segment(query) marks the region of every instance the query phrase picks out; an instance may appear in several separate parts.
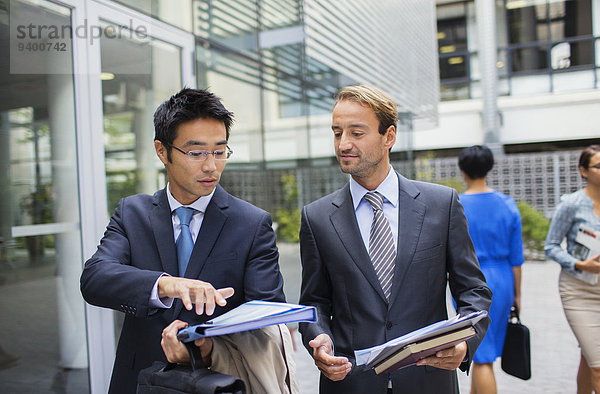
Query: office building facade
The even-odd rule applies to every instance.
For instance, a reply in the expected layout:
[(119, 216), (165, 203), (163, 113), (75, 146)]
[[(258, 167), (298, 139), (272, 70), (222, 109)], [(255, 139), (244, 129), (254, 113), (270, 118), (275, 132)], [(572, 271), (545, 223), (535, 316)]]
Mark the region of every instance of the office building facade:
[[(331, 162), (333, 150), (328, 118), (335, 93), (340, 86), (358, 82), (379, 86), (392, 95), (401, 109), (400, 123), (405, 130), (436, 124), (439, 93), (435, 31), (435, 2), (416, 0), (398, 2), (267, 0), (122, 0), (1, 0), (0, 5), (0, 133), (2, 139), (0, 203), (0, 302), (3, 314), (0, 325), (0, 392), (84, 392), (103, 393), (107, 390), (121, 318), (120, 313), (85, 305), (79, 292), (79, 278), (84, 261), (93, 253), (119, 198), (134, 193), (152, 193), (166, 184), (165, 174), (154, 152), (152, 114), (159, 104), (184, 86), (209, 87), (237, 115), (230, 142), (235, 153), (228, 166), (233, 170), (254, 170), (277, 166), (312, 165), (321, 161)], [(409, 149), (412, 140), (406, 131), (394, 149), (399, 152)], [(236, 190), (257, 188), (240, 178)]]
[[(437, 0), (436, 4), (440, 83), (439, 126), (415, 135), (415, 150), (456, 149), (476, 143), (497, 143), (508, 153), (549, 151), (559, 149), (577, 149), (593, 142), (598, 143), (600, 115), (599, 64), (600, 0), (535, 0), (459, 1)], [(484, 95), (483, 84), (490, 71), (481, 67), (481, 53), (490, 48), (496, 53), (495, 66), (497, 99), (496, 108), (495, 141), (488, 139), (482, 120), (484, 108)], [(493, 26), (493, 39), (481, 35), (481, 24)], [(481, 15), (480, 10), (485, 3), (493, 4), (485, 14)]]

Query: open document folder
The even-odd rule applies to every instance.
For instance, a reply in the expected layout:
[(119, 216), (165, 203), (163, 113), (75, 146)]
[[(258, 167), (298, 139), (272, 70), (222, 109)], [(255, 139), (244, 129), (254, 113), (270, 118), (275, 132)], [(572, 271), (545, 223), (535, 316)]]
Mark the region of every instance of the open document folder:
[(183, 329), (179, 331), (177, 336), (180, 341), (185, 342), (189, 342), (199, 338), (229, 334), (244, 331), (285, 323), (300, 322), (317, 322), (317, 316), (315, 307), (293, 304), (276, 302), (253, 300), (245, 303), (235, 308), (224, 314), (202, 324), (191, 326)]
[(467, 339), (476, 334), (475, 324), (487, 315), (487, 311), (479, 311), (463, 316), (458, 315), (448, 320), (438, 322), (391, 340), (381, 345), (365, 349), (355, 351), (356, 365), (365, 365), (369, 368), (373, 368), (377, 374), (388, 372), (414, 364), (418, 360), (432, 355), (438, 351), (455, 345)]

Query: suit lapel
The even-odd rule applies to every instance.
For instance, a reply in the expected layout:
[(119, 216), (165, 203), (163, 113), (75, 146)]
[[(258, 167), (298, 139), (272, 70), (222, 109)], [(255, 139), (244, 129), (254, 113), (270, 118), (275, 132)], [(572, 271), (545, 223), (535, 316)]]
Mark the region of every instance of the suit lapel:
[(374, 289), (377, 292), (384, 302), (387, 302), (365, 246), (361, 237), (350, 192), (348, 183), (335, 197), (331, 203), (338, 208), (331, 214), (330, 219), (333, 226), (342, 243), (354, 262)]
[(398, 174), (399, 181), (398, 234), (396, 266), (393, 281), (391, 297), (391, 303), (394, 301), (398, 294), (405, 276), (414, 256), (420, 235), (426, 210), (426, 206), (416, 199), (420, 192), (412, 183), (402, 176)]
[(173, 276), (178, 276), (178, 269), (171, 213), (166, 193), (166, 189), (163, 189), (154, 194), (153, 209), (149, 214), (149, 218), (154, 236), (163, 270), (167, 273)]

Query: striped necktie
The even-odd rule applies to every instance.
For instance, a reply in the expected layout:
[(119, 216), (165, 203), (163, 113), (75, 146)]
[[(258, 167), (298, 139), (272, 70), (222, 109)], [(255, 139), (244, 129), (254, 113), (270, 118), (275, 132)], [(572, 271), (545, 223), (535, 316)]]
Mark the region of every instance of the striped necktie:
[(391, 227), (383, 212), (383, 196), (377, 192), (368, 192), (364, 197), (371, 205), (374, 211), (374, 215), (369, 238), (369, 255), (382, 288), (387, 300), (390, 298), (396, 255)]

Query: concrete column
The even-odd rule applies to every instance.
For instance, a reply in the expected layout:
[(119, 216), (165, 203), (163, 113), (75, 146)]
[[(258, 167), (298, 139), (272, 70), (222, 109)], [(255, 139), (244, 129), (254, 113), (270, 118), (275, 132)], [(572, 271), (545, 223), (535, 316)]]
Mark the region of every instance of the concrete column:
[(48, 75), (48, 110), (51, 139), (52, 175), (52, 188), (54, 196), (55, 223), (73, 226), (55, 234), (55, 242), (57, 269), (57, 292), (60, 365), (64, 368), (87, 368), (88, 364), (84, 304), (79, 288), (79, 280), (82, 270), (82, 262), (78, 187), (74, 95), (72, 75)]
[(483, 94), (483, 113), (482, 113), (484, 137), (484, 143), (494, 148), (500, 144), (500, 140), (499, 120), (497, 103), (498, 81), (497, 70), (496, 66), (497, 60), (496, 21), (495, 1), (491, 0), (475, 0), (476, 9), (478, 38), (478, 48), (481, 72), (481, 79)]

